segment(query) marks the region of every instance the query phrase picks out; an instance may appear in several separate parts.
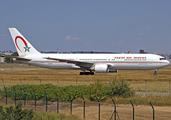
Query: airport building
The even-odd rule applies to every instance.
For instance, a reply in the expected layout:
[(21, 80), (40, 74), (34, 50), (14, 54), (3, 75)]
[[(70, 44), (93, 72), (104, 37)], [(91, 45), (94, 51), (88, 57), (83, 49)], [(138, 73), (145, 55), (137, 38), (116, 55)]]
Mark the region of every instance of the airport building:
[(5, 57), (0, 57), (0, 63), (4, 63), (5, 59)]

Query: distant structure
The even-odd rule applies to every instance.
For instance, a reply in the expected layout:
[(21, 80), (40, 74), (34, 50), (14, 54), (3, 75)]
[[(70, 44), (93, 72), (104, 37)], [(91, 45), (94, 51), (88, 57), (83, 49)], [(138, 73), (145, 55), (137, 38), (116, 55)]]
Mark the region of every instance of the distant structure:
[(13, 53), (6, 52), (5, 55), (12, 55)]
[(5, 57), (0, 57), (0, 63), (4, 63), (5, 61)]

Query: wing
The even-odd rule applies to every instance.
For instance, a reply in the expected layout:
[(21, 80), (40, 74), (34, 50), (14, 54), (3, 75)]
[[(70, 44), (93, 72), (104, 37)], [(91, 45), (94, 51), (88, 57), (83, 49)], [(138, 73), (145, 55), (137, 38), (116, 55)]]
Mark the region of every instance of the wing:
[(87, 68), (87, 69), (92, 67), (94, 64), (94, 63), (89, 62), (85, 62), (73, 60), (64, 59), (54, 58), (46, 58), (44, 59), (55, 60), (62, 62), (71, 63), (76, 65), (82, 68)]

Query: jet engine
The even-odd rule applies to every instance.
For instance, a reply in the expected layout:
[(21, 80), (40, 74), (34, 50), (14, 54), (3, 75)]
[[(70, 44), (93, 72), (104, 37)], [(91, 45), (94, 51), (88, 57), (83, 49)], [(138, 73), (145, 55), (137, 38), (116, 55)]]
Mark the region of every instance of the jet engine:
[(109, 66), (106, 64), (100, 64), (98, 65), (99, 64), (95, 65), (95, 72), (98, 73), (108, 73), (109, 71)]
[(117, 70), (113, 70), (115, 69), (110, 70), (109, 67), (109, 65), (105, 64), (97, 64), (95, 65), (89, 70), (94, 71), (97, 73), (116, 73), (119, 71)]

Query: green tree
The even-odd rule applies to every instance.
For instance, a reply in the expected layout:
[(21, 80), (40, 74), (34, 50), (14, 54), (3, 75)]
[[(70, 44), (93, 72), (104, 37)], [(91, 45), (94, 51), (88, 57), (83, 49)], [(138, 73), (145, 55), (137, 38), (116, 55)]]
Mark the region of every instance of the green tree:
[(15, 52), (10, 56), (19, 56), (18, 53), (19, 52)]
[(146, 54), (148, 53), (146, 52), (142, 49), (140, 49), (139, 53)]
[(12, 57), (13, 56), (18, 56), (18, 54), (19, 53), (15, 52), (14, 53), (8, 56), (5, 56), (5, 62), (8, 63), (14, 63), (14, 61)]
[(17, 104), (16, 107), (11, 106), (6, 108), (6, 111), (3, 110), (3, 106), (0, 106), (0, 119), (5, 120), (27, 120), (25, 119), (30, 120), (33, 118), (33, 110), (31, 109), (32, 110), (23, 109), (22, 104), (21, 102)]
[(5, 56), (5, 60), (3, 60), (7, 63), (14, 63), (13, 59), (7, 56)]

